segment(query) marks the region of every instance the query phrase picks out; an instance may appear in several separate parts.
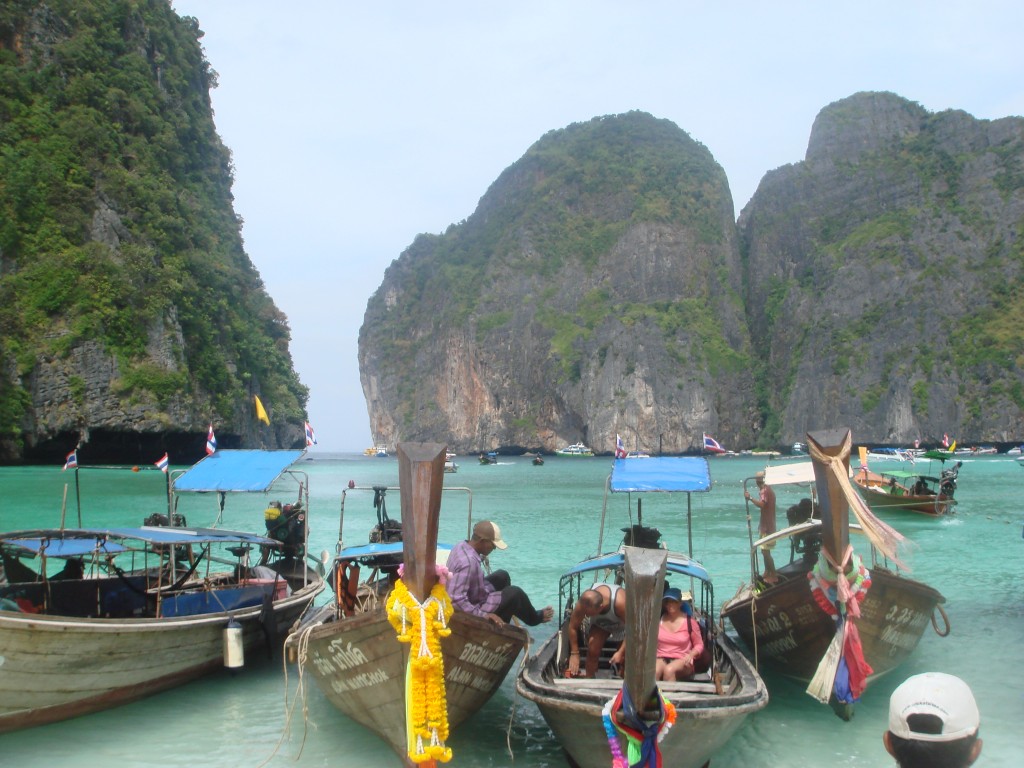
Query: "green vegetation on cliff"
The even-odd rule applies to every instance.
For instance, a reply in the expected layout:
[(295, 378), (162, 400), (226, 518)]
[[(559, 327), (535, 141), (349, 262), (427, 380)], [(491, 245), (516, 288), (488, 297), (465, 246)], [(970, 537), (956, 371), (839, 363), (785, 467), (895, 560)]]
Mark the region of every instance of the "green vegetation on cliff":
[[(159, 412), (171, 396), (213, 404), (194, 416), (236, 422), (254, 386), (282, 420), (301, 421), (307, 394), (291, 367), (287, 321), (268, 296), (241, 243), (240, 223), (232, 211), (230, 155), (215, 132), (208, 92), (217, 79), (202, 56), (196, 19), (179, 19), (165, 0), (51, 0), (47, 3), (5, 0), (0, 28), (0, 352), (6, 375), (0, 377), (0, 436), (17, 442), (31, 404), (23, 386), (41, 359), (63, 358), (84, 341), (98, 341), (119, 364), (121, 397), (151, 402)], [(179, 331), (184, 344), (172, 346), (181, 359), (159, 359), (160, 334)]]

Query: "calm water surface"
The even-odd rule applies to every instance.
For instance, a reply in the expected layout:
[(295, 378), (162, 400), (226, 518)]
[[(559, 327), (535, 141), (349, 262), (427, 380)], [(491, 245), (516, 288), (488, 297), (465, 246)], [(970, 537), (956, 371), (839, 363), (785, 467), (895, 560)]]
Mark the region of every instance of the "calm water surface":
[[(852, 722), (842, 722), (795, 683), (765, 671), (771, 700), (715, 758), (712, 765), (757, 768), (782, 765), (891, 766), (881, 742), (890, 692), (908, 675), (935, 669), (960, 675), (973, 687), (981, 711), (984, 748), (978, 766), (1019, 766), (1024, 750), (1019, 732), (1024, 718), (1024, 674), (1020, 655), (1024, 636), (1024, 469), (1005, 457), (986, 457), (964, 462), (960, 473), (958, 513), (950, 520), (933, 520), (906, 515), (885, 517), (913, 542), (907, 558), (914, 578), (933, 584), (946, 596), (952, 632), (942, 639), (929, 629), (909, 662), (867, 689)], [(257, 658), (238, 674), (223, 673), (131, 705), (58, 724), (0, 736), (0, 764), (20, 767), (197, 766), (398, 766), (398, 761), (384, 743), (329, 707), (312, 681), (304, 693), (295, 668)], [(497, 465), (482, 466), (469, 456), (456, 458), (461, 468), (445, 482), (472, 488), (475, 519), (492, 518), (501, 524), (509, 549), (491, 556), (494, 567), (505, 567), (541, 606), (556, 601), (561, 570), (597, 551), (599, 522), (610, 459), (549, 459), (538, 468), (525, 458), (503, 457)], [(748, 535), (740, 484), (763, 466), (763, 460), (744, 458), (710, 460), (713, 491), (693, 496), (692, 546), (713, 576), (718, 607), (749, 577)], [(515, 695), (512, 674), (495, 697), (449, 740), (455, 754), (450, 766), (541, 768), (566, 765), (535, 706)], [(314, 453), (298, 466), (309, 474), (312, 551), (336, 549), (340, 493), (350, 479), (359, 484), (397, 484), (397, 460)], [(78, 524), (74, 475), (57, 467), (0, 468), (0, 527), (6, 529), (59, 525), (66, 483), (68, 487), (65, 515), (68, 525)], [(153, 471), (82, 470), (79, 491), (83, 524), (135, 525), (153, 511), (166, 511), (163, 474)], [(675, 498), (646, 496), (643, 507), (644, 523), (657, 527), (673, 548), (686, 549), (686, 501)], [(260, 530), (264, 506), (272, 499), (294, 500), (294, 484), (285, 483), (268, 496), (257, 494), (228, 499), (222, 527)], [(345, 543), (362, 543), (377, 517), (368, 499), (361, 505), (350, 499), (346, 509)], [(180, 503), (191, 525), (210, 525), (217, 515), (215, 499), (202, 495)], [(610, 503), (605, 549), (620, 540), (627, 500), (618, 496)], [(463, 510), (441, 515), (441, 539), (453, 541), (466, 535)], [(551, 629), (532, 629), (539, 642)], [(399, 516), (397, 497), (389, 514)], [(786, 501), (780, 493), (780, 520)]]

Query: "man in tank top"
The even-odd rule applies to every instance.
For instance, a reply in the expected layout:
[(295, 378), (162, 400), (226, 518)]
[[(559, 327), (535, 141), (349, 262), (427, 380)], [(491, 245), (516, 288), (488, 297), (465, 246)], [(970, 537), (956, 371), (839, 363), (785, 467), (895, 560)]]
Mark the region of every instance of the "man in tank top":
[[(568, 632), (570, 652), (567, 669), (567, 675), (572, 677), (580, 674), (579, 631), (585, 618), (590, 618), (590, 628), (587, 640), (587, 650), (584, 676), (593, 678), (597, 672), (601, 650), (608, 637), (614, 632), (624, 628), (626, 605), (626, 594), (624, 589), (617, 585), (596, 582), (592, 587), (581, 594), (569, 619)], [(620, 646), (610, 660), (613, 665), (621, 664), (625, 650)]]

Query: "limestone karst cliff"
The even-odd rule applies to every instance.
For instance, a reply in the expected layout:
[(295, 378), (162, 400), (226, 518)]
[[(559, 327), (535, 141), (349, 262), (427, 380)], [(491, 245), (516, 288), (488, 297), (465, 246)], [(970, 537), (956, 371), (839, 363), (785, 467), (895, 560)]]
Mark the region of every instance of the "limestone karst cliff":
[(731, 447), (788, 445), (813, 428), (849, 425), (864, 442), (937, 441), (944, 432), (979, 441), (1011, 441), (1024, 436), (1024, 291), (1021, 235), (1024, 212), (1024, 120), (981, 121), (959, 111), (934, 114), (895, 94), (865, 92), (825, 107), (812, 127), (806, 160), (769, 172), (735, 224), (726, 179), (708, 151), (672, 124), (639, 112), (601, 118), (547, 134), (495, 181), (470, 217), (441, 235), (421, 235), (392, 265), (368, 305), (360, 337), (360, 371), (376, 442), (432, 437), (458, 450), (553, 448), (582, 439), (598, 452), (610, 452), (619, 433), (629, 447), (673, 454), (698, 449), (704, 431)]
[[(26, 2), (13, 0), (0, 15), (0, 461), (57, 462), (81, 442), (80, 458), (91, 463), (158, 458), (166, 450), (181, 464), (201, 457), (208, 423), (214, 423), (222, 447), (301, 445), (307, 393), (295, 374), (290, 357), (287, 319), (274, 305), (242, 246), (240, 223), (232, 208), (230, 154), (215, 132), (208, 92), (217, 79), (202, 55), (196, 19), (180, 19), (167, 2), (124, 3), (113, 0)], [(258, 394), (271, 415), (271, 427), (254, 418), (252, 395)]]
[(581, 438), (597, 451), (612, 451), (617, 433), (630, 445), (673, 454), (699, 448), (702, 429), (725, 436), (732, 442), (751, 443), (761, 426), (750, 369), (751, 353), (741, 300), (742, 274), (728, 183), (708, 151), (672, 123), (639, 112), (593, 120), (547, 134), (496, 180), (467, 220), (439, 236), (420, 236), (388, 270), (380, 288), (369, 301), (359, 340), (360, 371), (375, 436), (386, 442), (433, 437), (460, 451), (517, 447), (551, 450)]
[(916, 104), (890, 93), (859, 93), (823, 108), (814, 123), (804, 161), (769, 172), (738, 220), (748, 286), (745, 298), (751, 335), (762, 356), (762, 411), (777, 418), (779, 438), (791, 440), (813, 428), (836, 424), (849, 425), (859, 440), (882, 443), (936, 442), (947, 433), (982, 442), (1014, 441), (1024, 434), (1024, 228), (1024, 120), (1016, 117), (992, 121), (978, 120), (958, 110), (931, 114)]

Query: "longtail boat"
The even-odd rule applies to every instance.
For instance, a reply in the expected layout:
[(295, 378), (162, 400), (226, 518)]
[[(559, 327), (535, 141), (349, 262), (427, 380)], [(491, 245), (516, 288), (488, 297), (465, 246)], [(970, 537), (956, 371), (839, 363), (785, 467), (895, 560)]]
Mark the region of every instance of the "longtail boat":
[[(962, 462), (956, 460), (949, 468), (942, 468), (937, 476), (933, 473), (917, 470), (893, 470), (883, 469), (875, 473), (868, 469), (868, 456), (861, 448), (861, 468), (854, 472), (853, 476), (858, 492), (873, 511), (911, 512), (933, 517), (940, 517), (954, 513), (956, 504), (955, 494), (958, 475)], [(946, 451), (930, 450), (915, 458), (915, 463), (920, 460), (938, 460), (943, 467), (946, 460), (952, 459), (953, 454)]]
[[(663, 765), (679, 768), (701, 768), (750, 715), (768, 704), (768, 693), (759, 675), (730, 638), (715, 627), (713, 587), (706, 569), (686, 553), (664, 549), (658, 529), (643, 525), (642, 500), (638, 495), (635, 521), (631, 509), (621, 545), (614, 551), (590, 557), (569, 569), (560, 579), (559, 602), (560, 627), (523, 666), (516, 680), (517, 693), (534, 702), (573, 763), (581, 768), (603, 768), (642, 749), (642, 730), (664, 735), (658, 746)], [(624, 636), (627, 647), (623, 679), (611, 665), (611, 656), (624, 637), (613, 633), (603, 645), (595, 677), (567, 677), (569, 618), (581, 592), (602, 581), (625, 586), (627, 597)], [(709, 656), (689, 680), (654, 683), (657, 629), (666, 578), (695, 597), (693, 620), (699, 625)], [(602, 551), (609, 493), (635, 494), (673, 492), (686, 494), (688, 519), (690, 494), (711, 489), (707, 460), (702, 457), (661, 457), (642, 460), (616, 459), (607, 485), (597, 552)], [(588, 645), (582, 638), (579, 644), (581, 651)]]
[[(828, 702), (842, 719), (852, 717), (852, 707), (868, 683), (897, 667), (914, 651), (929, 623), (943, 636), (949, 632), (948, 620), (942, 608), (945, 598), (933, 587), (905, 576), (896, 550), (903, 537), (874, 516), (851, 485), (849, 468), (850, 432), (834, 430), (807, 434), (811, 461), (767, 467), (764, 482), (776, 489), (789, 485), (806, 489), (806, 497), (787, 511), (787, 527), (751, 543), (751, 580), (723, 605), (721, 615), (731, 623), (759, 666), (762, 662), (808, 685), (808, 693), (823, 702)], [(788, 545), (789, 561), (776, 570), (777, 582), (768, 583), (760, 571), (759, 551), (774, 545), (776, 553)], [(838, 589), (841, 570), (851, 597), (844, 602), (845, 590)], [(869, 568), (855, 549), (870, 550)], [(860, 524), (849, 522), (851, 507)], [(851, 534), (864, 536), (859, 543), (852, 541)], [(940, 630), (936, 611), (944, 623)]]
[[(170, 688), (228, 666), (240, 666), (246, 653), (273, 649), (325, 585), (314, 569), (297, 568), (295, 554), (280, 540), (252, 533), (185, 526), (181, 515), (172, 511), (167, 499), (169, 515), (156, 514), (139, 527), (63, 527), (0, 533), (0, 732), (46, 724), (114, 707)], [(235, 466), (248, 482), (268, 487), (301, 453), (270, 452), (270, 464)]]
[[(302, 674), (311, 676), (336, 710), (362, 724), (385, 740), (407, 765), (413, 763), (411, 755), (419, 746), (407, 730), (407, 714), (426, 702), (407, 690), (407, 672), (413, 660), (409, 642), (401, 642), (393, 623), (396, 597), (405, 600), (405, 592), (421, 604), (433, 598), (439, 607), (447, 597), (436, 593), (437, 565), (444, 562), (451, 545), (438, 545), (438, 520), (441, 509), (445, 453), (443, 445), (404, 443), (398, 445), (400, 487), (350, 487), (343, 493), (339, 533), (344, 527), (345, 499), (349, 493), (371, 493), (378, 518), (367, 543), (346, 547), (340, 537), (331, 577), (335, 600), (310, 612), (291, 633), (286, 644), (298, 662)], [(479, 710), (498, 689), (529, 639), (524, 628), (510, 624), (499, 626), (483, 618), (455, 611), (446, 620), (449, 635), (440, 637), (440, 653), (443, 665), (443, 697), (447, 704), (444, 730), (450, 732)], [(467, 538), (472, 527), (472, 496), (468, 488), (444, 488), (444, 496), (461, 495), (468, 499)], [(401, 521), (387, 517), (387, 492), (400, 492)], [(409, 622), (416, 623), (415, 609), (408, 611)], [(447, 734), (438, 734), (442, 743)]]

